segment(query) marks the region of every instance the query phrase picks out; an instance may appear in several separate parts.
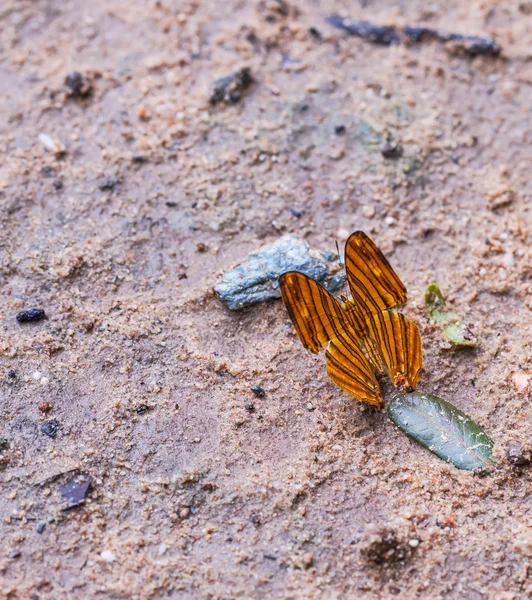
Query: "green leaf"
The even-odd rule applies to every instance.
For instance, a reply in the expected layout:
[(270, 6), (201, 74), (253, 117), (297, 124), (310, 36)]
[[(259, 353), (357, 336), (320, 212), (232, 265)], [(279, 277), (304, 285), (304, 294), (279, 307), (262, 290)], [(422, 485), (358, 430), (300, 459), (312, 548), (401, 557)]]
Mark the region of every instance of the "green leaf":
[(443, 336), (450, 342), (455, 345), (468, 346), (473, 347), (477, 345), (477, 340), (462, 322), (460, 318), (454, 313), (445, 311), (445, 301), (438, 285), (434, 281), (427, 286), (424, 297), (425, 306), (432, 320), (443, 325)]
[(439, 457), (460, 469), (472, 470), (489, 466), (493, 464), (491, 457), (492, 450), (494, 443), (477, 424), (455, 406), (442, 399), (423, 392), (400, 393), (391, 400), (388, 406), (388, 414), (391, 420), (406, 434)]

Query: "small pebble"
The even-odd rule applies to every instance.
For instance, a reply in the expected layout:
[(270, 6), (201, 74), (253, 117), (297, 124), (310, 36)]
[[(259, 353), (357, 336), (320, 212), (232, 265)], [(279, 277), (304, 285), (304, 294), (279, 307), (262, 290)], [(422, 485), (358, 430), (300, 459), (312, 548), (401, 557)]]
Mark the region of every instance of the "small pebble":
[(419, 546), (420, 542), (418, 539), (412, 539), (408, 541), (410, 547), (415, 548)]
[(23, 310), (16, 314), (16, 318), (19, 323), (36, 322), (42, 320), (46, 317), (45, 310), (36, 308), (30, 308), (32, 309)]
[(403, 152), (403, 147), (396, 143), (389, 143), (384, 145), (381, 149), (381, 153), (384, 158), (394, 159), (402, 156)]
[(336, 238), (337, 238), (342, 241), (343, 241), (347, 240), (350, 234), (350, 232), (345, 229), (339, 229), (336, 233)]
[(51, 409), (51, 405), (46, 401), (42, 401), (38, 404), (38, 408), (40, 412), (45, 413)]
[(32, 376), (35, 381), (39, 381), (41, 379), (42, 375), (39, 371), (37, 371), (33, 373), (33, 376)]
[(51, 420), (44, 423), (41, 427), (41, 432), (48, 436), (52, 438), (52, 439), (55, 438), (57, 431), (59, 427), (59, 422), (55, 419), (51, 419)]
[(101, 552), (100, 556), (105, 562), (110, 563), (114, 562), (116, 558), (115, 554), (112, 551), (106, 550), (102, 552)]
[(364, 205), (362, 208), (362, 212), (365, 218), (373, 218), (375, 215), (375, 211), (376, 213), (375, 207), (372, 205)]
[(251, 390), (255, 395), (256, 396), (260, 398), (265, 396), (265, 391), (261, 386), (257, 385), (251, 387)]
[(160, 556), (164, 555), (168, 548), (166, 544), (162, 543), (158, 546), (158, 553)]
[(64, 144), (60, 141), (52, 138), (47, 134), (41, 133), (38, 137), (39, 141), (44, 145), (46, 149), (54, 153), (58, 157), (62, 156), (66, 151)]

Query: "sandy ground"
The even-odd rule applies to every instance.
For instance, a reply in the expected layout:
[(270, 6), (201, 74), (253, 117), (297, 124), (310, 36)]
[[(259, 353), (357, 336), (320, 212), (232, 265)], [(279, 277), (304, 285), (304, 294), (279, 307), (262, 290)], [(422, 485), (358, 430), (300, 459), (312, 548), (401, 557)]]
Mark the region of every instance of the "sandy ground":
[[(0, 596), (12, 599), (324, 599), (381, 598), (523, 599), (532, 596), (531, 469), (511, 466), (506, 457), (508, 443), (530, 444), (532, 376), (532, 225), (530, 180), (532, 3), (521, 1), (350, 2), (152, 1), (4, 0), (0, 7), (0, 418), (0, 534)], [(355, 402), (326, 379), (323, 355), (314, 356), (302, 349), (280, 300), (237, 313), (226, 310), (211, 293), (221, 274), (261, 246), (291, 231), (327, 251), (357, 228), (366, 231), (384, 251), (410, 290), (406, 313), (421, 326), (425, 366), (418, 388), (444, 397), (472, 416), (495, 439), (498, 467), (484, 479), (445, 464), (398, 432), (383, 413)], [(350, 37), (323, 21), (332, 12), (389, 24), (423, 23), (440, 30), (494, 36), (502, 46), (501, 57), (465, 58), (437, 42), (381, 47)], [(478, 349), (449, 350), (422, 307), (423, 289), (433, 278), (481, 341)], [(246, 65), (256, 81), (236, 105), (208, 106), (210, 82)], [(86, 504), (67, 511), (59, 489), (77, 472), (93, 478)], [(69, 96), (64, 77), (75, 70), (88, 79), (93, 91), (86, 97)], [(23, 308), (44, 307), (48, 320), (20, 325), (14, 317)], [(403, 145), (402, 158), (384, 159), (380, 147), (390, 139)], [(59, 158), (38, 139), (42, 133), (67, 150)], [(42, 423), (56, 418), (59, 428), (54, 439), (41, 432)], [(262, 398), (252, 394), (255, 384), (266, 390)]]

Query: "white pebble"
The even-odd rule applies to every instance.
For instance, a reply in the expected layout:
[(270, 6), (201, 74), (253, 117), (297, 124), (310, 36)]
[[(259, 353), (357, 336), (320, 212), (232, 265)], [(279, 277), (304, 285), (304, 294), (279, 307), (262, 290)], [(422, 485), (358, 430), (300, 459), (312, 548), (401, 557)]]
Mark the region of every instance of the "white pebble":
[(397, 222), (395, 218), (390, 216), (389, 216), (384, 219), (384, 220), (387, 225), (390, 226), (394, 225)]
[(40, 380), (40, 384), (43, 386), (47, 385), (49, 383), (49, 379), (46, 377), (42, 377)]
[(110, 563), (114, 562), (116, 558), (115, 554), (112, 551), (106, 550), (102, 552), (101, 552), (100, 556), (105, 562)]
[(166, 552), (167, 548), (168, 548), (166, 544), (162, 543), (158, 546), (158, 554), (161, 556)]
[(42, 377), (42, 374), (38, 371), (37, 371), (33, 373), (33, 378), (35, 381), (39, 381)]
[(410, 547), (415, 548), (419, 546), (420, 542), (418, 539), (412, 539), (408, 541), (410, 542), (409, 543)]
[(65, 153), (66, 149), (63, 143), (59, 140), (51, 138), (50, 136), (44, 133), (40, 133), (38, 137), (39, 141), (44, 145), (46, 149), (53, 153), (57, 156), (60, 156)]

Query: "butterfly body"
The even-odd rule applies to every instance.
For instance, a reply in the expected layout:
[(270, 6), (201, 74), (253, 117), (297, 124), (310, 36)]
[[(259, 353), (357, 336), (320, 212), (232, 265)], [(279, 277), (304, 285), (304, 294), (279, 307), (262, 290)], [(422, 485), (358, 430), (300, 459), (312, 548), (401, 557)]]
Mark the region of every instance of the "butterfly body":
[(347, 278), (353, 299), (342, 297), (340, 302), (315, 281), (302, 273), (292, 271), (284, 274), (279, 278), (282, 297), (300, 339), (304, 346), (312, 352), (317, 352), (326, 345), (326, 370), (333, 382), (359, 400), (381, 407), (384, 403), (376, 377), (376, 373), (387, 373), (394, 385), (406, 391), (414, 389), (422, 367), (421, 339), (417, 326), (404, 315), (391, 309), (406, 302), (406, 288), (379, 249), (363, 232), (354, 232), (346, 242), (345, 263)]

